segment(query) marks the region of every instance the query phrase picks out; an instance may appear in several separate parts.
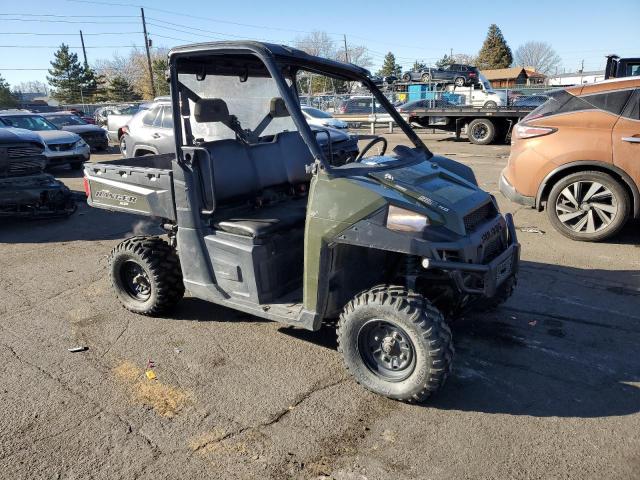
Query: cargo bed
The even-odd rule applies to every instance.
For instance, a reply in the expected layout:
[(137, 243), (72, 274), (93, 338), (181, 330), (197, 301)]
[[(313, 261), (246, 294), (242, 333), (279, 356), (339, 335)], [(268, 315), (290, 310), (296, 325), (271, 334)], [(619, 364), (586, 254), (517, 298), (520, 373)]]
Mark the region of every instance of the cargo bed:
[(121, 159), (107, 162), (84, 164), (85, 187), (87, 191), (87, 201), (90, 206), (103, 209), (175, 220), (176, 218), (173, 185), (172, 165), (176, 158), (174, 154), (163, 154)]

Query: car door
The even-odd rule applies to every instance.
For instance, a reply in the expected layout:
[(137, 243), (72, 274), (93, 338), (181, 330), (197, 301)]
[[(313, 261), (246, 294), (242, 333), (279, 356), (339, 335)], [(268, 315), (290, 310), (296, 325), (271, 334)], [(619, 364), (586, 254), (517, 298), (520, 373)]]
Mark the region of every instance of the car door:
[(614, 126), (612, 132), (613, 160), (614, 164), (623, 170), (634, 179), (635, 183), (640, 186), (640, 88), (636, 88), (626, 105), (620, 117)]
[(136, 145), (132, 151), (132, 154), (135, 155), (135, 151), (140, 147), (149, 147), (153, 150), (157, 150), (156, 146), (159, 136), (158, 129), (159, 129), (162, 116), (162, 106), (155, 106), (148, 111), (142, 118), (142, 125), (138, 132), (132, 132), (132, 135), (135, 137)]
[(162, 154), (167, 153), (175, 153), (175, 147), (173, 127), (173, 120), (172, 107), (167, 105), (162, 108), (161, 116), (159, 116), (160, 122), (159, 128), (157, 129), (156, 146), (158, 153)]

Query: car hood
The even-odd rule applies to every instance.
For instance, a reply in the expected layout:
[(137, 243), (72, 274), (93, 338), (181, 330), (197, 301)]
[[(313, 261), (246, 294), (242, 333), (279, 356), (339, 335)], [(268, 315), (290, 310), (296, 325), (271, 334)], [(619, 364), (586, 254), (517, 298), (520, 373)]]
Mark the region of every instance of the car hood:
[(43, 140), (38, 134), (32, 131), (24, 129), (19, 128), (7, 127), (2, 127), (0, 130), (0, 145), (8, 143), (25, 142), (32, 142), (42, 144)]
[(465, 234), (464, 217), (478, 208), (492, 201), (490, 194), (482, 190), (477, 186), (461, 177), (442, 167), (438, 163), (439, 157), (434, 157), (426, 161), (406, 166), (368, 173), (369, 176), (385, 186), (398, 192), (410, 202), (426, 209), (430, 212), (428, 216), (434, 220), (440, 221), (453, 231), (461, 235)]
[(327, 144), (328, 136), (330, 137), (332, 143), (339, 142), (350, 139), (351, 138), (349, 134), (343, 131), (329, 127), (322, 127), (315, 125), (310, 125), (311, 129), (316, 136), (319, 145), (323, 146)]
[(96, 125), (90, 124), (88, 125), (71, 125), (62, 127), (62, 130), (78, 134), (87, 133), (102, 133), (105, 131), (100, 127)]
[(70, 132), (62, 130), (46, 130), (44, 131), (39, 131), (37, 132), (48, 145), (55, 144), (62, 144), (75, 142), (81, 139), (77, 134)]

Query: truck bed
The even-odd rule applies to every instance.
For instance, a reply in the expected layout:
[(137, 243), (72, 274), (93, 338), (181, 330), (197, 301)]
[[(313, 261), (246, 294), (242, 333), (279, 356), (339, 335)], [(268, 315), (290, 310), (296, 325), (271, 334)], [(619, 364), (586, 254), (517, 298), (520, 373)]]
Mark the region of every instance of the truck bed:
[(176, 158), (174, 154), (163, 154), (121, 159), (112, 161), (97, 163), (85, 163), (84, 168), (85, 183), (87, 192), (87, 201), (90, 206), (109, 210), (162, 218), (172, 220), (176, 219), (173, 185), (173, 178), (172, 165)]

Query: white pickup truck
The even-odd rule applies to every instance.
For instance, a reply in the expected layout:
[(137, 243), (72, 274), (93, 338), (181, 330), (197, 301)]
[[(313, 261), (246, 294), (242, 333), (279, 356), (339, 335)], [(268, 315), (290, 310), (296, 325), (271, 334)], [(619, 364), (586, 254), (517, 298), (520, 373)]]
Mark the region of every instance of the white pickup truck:
[(462, 97), (462, 104), (475, 107), (493, 108), (506, 105), (505, 103), (505, 99), (492, 89), (490, 82), (482, 75), (480, 75), (478, 83), (468, 86), (459, 87), (454, 85), (449, 85), (446, 87), (446, 91), (458, 95)]

